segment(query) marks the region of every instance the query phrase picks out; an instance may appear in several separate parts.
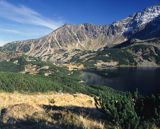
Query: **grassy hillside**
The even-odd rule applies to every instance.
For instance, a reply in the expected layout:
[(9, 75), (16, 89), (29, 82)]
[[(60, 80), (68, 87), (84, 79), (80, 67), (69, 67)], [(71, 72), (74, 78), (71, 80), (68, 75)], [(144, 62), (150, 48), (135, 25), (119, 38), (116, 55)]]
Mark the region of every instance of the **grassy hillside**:
[[(23, 124), (25, 123), (31, 125), (30, 128), (45, 128), (56, 127), (55, 122), (57, 122), (59, 128), (84, 128), (88, 127), (90, 128), (94, 127), (95, 128), (132, 129), (152, 129), (160, 125), (160, 110), (159, 95), (155, 95), (143, 97), (136, 92), (135, 93), (123, 92), (117, 91), (108, 87), (100, 86), (89, 86), (82, 83), (79, 77), (79, 71), (68, 71), (66, 68), (53, 65), (47, 62), (44, 62), (38, 59), (22, 56), (17, 58), (11, 59), (10, 61), (6, 61), (0, 62), (0, 90), (2, 95), (4, 91), (6, 95), (8, 94), (7, 99), (3, 96), (3, 101), (9, 100), (8, 98), (13, 99), (15, 96), (15, 91), (20, 93), (24, 95), (32, 93), (41, 93), (43, 97), (40, 101), (46, 100), (46, 94), (50, 93), (55, 94), (65, 95), (63, 97), (67, 97), (68, 94), (73, 97), (73, 100), (69, 99), (70, 97), (66, 100), (67, 104), (71, 103), (67, 106), (56, 105), (56, 103), (62, 103), (57, 100), (62, 101), (55, 96), (48, 99), (46, 103), (37, 104), (37, 101), (32, 100), (32, 104), (22, 104), (22, 101), (18, 101), (15, 105), (9, 105), (2, 110), (2, 119), (7, 120), (6, 124), (0, 121), (0, 126), (9, 128), (11, 124), (17, 127), (23, 126), (23, 128), (29, 127)], [(102, 59), (107, 61), (110, 59), (114, 60), (118, 59), (125, 63), (126, 60), (123, 60), (120, 55), (121, 54), (126, 59), (132, 61), (132, 56), (128, 54), (125, 50), (118, 51), (116, 52), (111, 49), (98, 52), (98, 57), (89, 58), (92, 60), (98, 60)], [(96, 105), (89, 100), (80, 104), (84, 106), (88, 103), (95, 107), (80, 107), (74, 106), (76, 102), (77, 97), (76, 93), (80, 93), (87, 94), (91, 96), (95, 98)], [(132, 51), (138, 52), (149, 48), (143, 47), (134, 46)], [(23, 113), (30, 113), (31, 108), (35, 110), (35, 111), (30, 117), (26, 116), (24, 117)], [(45, 110), (45, 112), (38, 112), (33, 106), (36, 102), (36, 107)], [(106, 51), (111, 54), (107, 59), (102, 56), (106, 55)], [(91, 114), (97, 112), (97, 108), (102, 116), (95, 115)], [(18, 117), (12, 118), (11, 116), (15, 115), (15, 112), (19, 114)], [(23, 115), (23, 120), (18, 118)], [(10, 124), (10, 119), (15, 122)], [(41, 124), (35, 126), (36, 122)], [(79, 114), (79, 109), (83, 115)], [(30, 99), (37, 98), (32, 96)], [(103, 121), (102, 125), (99, 120)], [(4, 105), (0, 105), (2, 109)], [(89, 111), (89, 114), (85, 114), (85, 113)], [(86, 126), (81, 126), (82, 123)], [(49, 75), (45, 76), (47, 72)], [(81, 101), (77, 99), (78, 103)], [(148, 108), (149, 104), (152, 106)], [(87, 119), (89, 115), (91, 118)], [(58, 109), (58, 115), (56, 114)], [(90, 125), (87, 125), (89, 121)]]
[[(21, 57), (16, 58), (9, 60), (11, 61), (6, 61), (0, 62), (0, 89), (1, 91), (12, 92), (16, 91), (23, 92), (46, 92), (51, 91), (64, 92), (75, 93), (77, 92), (89, 94), (97, 94), (98, 92), (98, 85), (97, 87), (87, 86), (84, 84), (80, 83), (81, 81), (79, 77), (79, 71), (69, 71), (65, 68), (56, 66), (47, 62), (44, 62), (39, 59), (31, 58), (31, 56), (28, 60), (27, 57), (23, 56)], [(31, 73), (27, 72), (24, 73), (25, 67), (28, 65), (33, 66), (28, 68), (29, 70), (33, 68), (36, 72), (36, 74)], [(45, 73), (51, 73), (47, 76), (45, 76)], [(102, 86), (102, 90), (106, 89), (107, 91), (107, 88), (103, 87)], [(47, 67), (47, 68), (44, 67), (48, 66)], [(99, 90), (101, 89), (100, 87)]]
[(79, 53), (72, 57), (71, 62), (82, 64), (87, 68), (96, 68), (98, 64), (101, 68), (104, 67), (104, 68), (110, 66), (112, 67), (117, 66), (115, 67), (124, 66), (156, 66), (160, 65), (160, 51), (159, 47), (155, 47), (157, 46), (152, 44), (146, 43), (141, 43), (137, 44), (131, 43), (133, 44), (120, 48), (106, 48), (102, 50), (97, 51), (97, 52), (91, 51), (87, 53), (88, 52)]
[(2, 109), (3, 113), (3, 115), (1, 115), (0, 128), (7, 129), (15, 128), (16, 129), (71, 129), (85, 129), (83, 128), (92, 129), (102, 129), (106, 128), (103, 120), (99, 119), (101, 115), (101, 113), (97, 111), (96, 112), (96, 108), (94, 104), (94, 99), (88, 95), (80, 94), (57, 93), (55, 92), (46, 93), (30, 94), (21, 94), (16, 92), (12, 93), (7, 93), (2, 92), (4, 93), (0, 93), (0, 98), (3, 98), (4, 102), (3, 100), (0, 105), (0, 109)]
[[(76, 128), (80, 129), (87, 128), (98, 128), (103, 129), (110, 125), (105, 124), (105, 120), (100, 116), (103, 114), (96, 110), (94, 102), (94, 98), (90, 96), (94, 96), (98, 95), (100, 91), (105, 92), (116, 93), (117, 91), (106, 87), (92, 86), (88, 86), (80, 83), (79, 72), (77, 71), (68, 71), (66, 68), (62, 67), (55, 66), (49, 63), (41, 61), (37, 59), (33, 59), (29, 61), (24, 57), (20, 57), (7, 61), (0, 62), (1, 71), (0, 72), (0, 98), (3, 98), (3, 103), (0, 104), (1, 113), (0, 126), (3, 128), (8, 129), (12, 127), (20, 129), (31, 128), (38, 129), (43, 128), (47, 129), (54, 128), (60, 129), (65, 128)], [(36, 74), (28, 73), (24, 73), (25, 69), (27, 65), (33, 66), (38, 71)], [(43, 74), (49, 72), (51, 73), (48, 77)], [(44, 69), (47, 65), (48, 69)], [(88, 96), (83, 94), (88, 94)]]

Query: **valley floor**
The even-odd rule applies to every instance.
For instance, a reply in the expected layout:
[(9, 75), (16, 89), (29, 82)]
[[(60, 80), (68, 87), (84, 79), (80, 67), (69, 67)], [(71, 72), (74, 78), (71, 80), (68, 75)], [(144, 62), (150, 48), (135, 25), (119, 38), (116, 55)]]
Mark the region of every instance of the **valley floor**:
[(95, 105), (94, 98), (84, 94), (77, 94), (59, 93), (55, 92), (45, 93), (24, 94), (16, 92), (12, 93), (1, 92), (0, 95), (0, 102), (1, 116), (0, 129), (10, 129), (8, 128), (24, 129), (28, 128), (33, 129), (42, 129), (40, 128), (47, 129), (55, 128), (53, 129), (69, 128), (67, 129), (74, 128), (88, 128), (101, 129), (106, 128), (103, 121), (103, 115), (96, 109)]

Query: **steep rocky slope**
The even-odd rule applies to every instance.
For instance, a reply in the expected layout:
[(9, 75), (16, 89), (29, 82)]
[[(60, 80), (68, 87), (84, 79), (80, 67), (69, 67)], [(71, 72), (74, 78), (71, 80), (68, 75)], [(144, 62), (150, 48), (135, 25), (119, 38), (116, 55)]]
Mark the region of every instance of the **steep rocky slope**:
[(95, 51), (100, 50), (105, 47), (109, 47), (110, 48), (118, 45), (123, 43), (124, 42), (134, 38), (144, 39), (158, 37), (160, 36), (160, 23), (159, 25), (160, 19), (160, 5), (156, 5), (139, 12), (138, 12), (126, 18), (108, 25), (97, 25), (89, 24), (71, 25), (67, 24), (61, 27), (47, 35), (38, 39), (37, 39), (22, 41), (13, 42), (5, 45), (2, 49), (4, 51), (21, 52), (29, 56), (38, 57), (42, 58), (44, 60), (48, 60), (54, 63), (65, 63), (71, 60), (72, 57), (77, 54), (85, 51)]
[(158, 38), (152, 38), (154, 39), (140, 40), (136, 39), (134, 40), (129, 40), (112, 48), (110, 48), (106, 47), (97, 51), (80, 52), (74, 55), (68, 62), (73, 62), (76, 64), (83, 64), (84, 67), (104, 68), (112, 66), (138, 66), (151, 67), (155, 67), (160, 65), (160, 39)]

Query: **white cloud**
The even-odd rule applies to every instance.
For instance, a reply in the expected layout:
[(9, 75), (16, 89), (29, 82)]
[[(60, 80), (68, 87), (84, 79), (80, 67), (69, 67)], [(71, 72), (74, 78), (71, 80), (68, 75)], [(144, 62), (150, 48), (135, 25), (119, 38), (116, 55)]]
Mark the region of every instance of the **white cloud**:
[(11, 41), (5, 40), (0, 40), (0, 46), (2, 46)]
[(9, 34), (9, 35), (13, 34), (25, 36), (32, 36), (30, 37), (34, 36), (38, 36), (49, 33), (49, 31), (47, 31), (44, 29), (38, 28), (40, 29), (32, 29), (28, 28), (30, 29), (24, 29), (23, 27), (23, 30), (21, 29), (22, 30), (18, 29), (13, 29), (15, 28), (11, 29), (6, 27), (7, 28), (1, 28), (0, 26), (0, 35), (2, 35), (6, 34), (4, 35)]
[(37, 27), (33, 28), (35, 27), (28, 28), (30, 27), (26, 28), (18, 28), (6, 27), (8, 26), (4, 27), (0, 26), (0, 46), (1, 46), (9, 42), (21, 40), (33, 39), (38, 38), (42, 36), (47, 35), (49, 33), (50, 33), (51, 30), (46, 28)]
[(5, 18), (9, 20), (24, 24), (28, 24), (41, 26), (49, 28), (54, 30), (55, 29), (59, 27), (64, 23), (60, 21), (58, 21), (52, 20), (48, 18), (44, 17), (39, 13), (34, 10), (22, 5), (16, 6), (18, 5), (14, 5), (6, 1), (2, 0), (0, 0), (0, 17)]
[(16, 30), (12, 29), (8, 29), (0, 28), (0, 32), (10, 33), (15, 34), (25, 34), (23, 32)]

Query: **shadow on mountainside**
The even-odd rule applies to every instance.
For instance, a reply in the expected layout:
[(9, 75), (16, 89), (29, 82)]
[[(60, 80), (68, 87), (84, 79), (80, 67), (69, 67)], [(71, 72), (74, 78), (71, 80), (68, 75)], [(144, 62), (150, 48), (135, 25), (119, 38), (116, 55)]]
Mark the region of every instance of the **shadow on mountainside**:
[(1, 110), (0, 123), (0, 129), (78, 129), (89, 128), (100, 129), (104, 128), (104, 124), (100, 123), (104, 121), (104, 117), (102, 113), (100, 112), (95, 108), (90, 108), (71, 106), (65, 106), (45, 105), (40, 105), (40, 107), (44, 110), (37, 110), (33, 107), (29, 105), (25, 104), (18, 104), (5, 108)]
[[(83, 129), (83, 127), (78, 127), (78, 126), (66, 123), (67, 124), (61, 123), (54, 123), (56, 124), (46, 122), (45, 120), (37, 120), (27, 117), (29, 118), (27, 118), (24, 120), (17, 120), (13, 118), (10, 118), (10, 122), (6, 123), (0, 122), (0, 129), (65, 129), (63, 128), (68, 129)], [(10, 123), (12, 121), (15, 123)]]
[(99, 111), (95, 108), (80, 107), (76, 106), (54, 106), (48, 105), (44, 105), (42, 106), (45, 111), (63, 111), (70, 112), (77, 115), (81, 115), (88, 118), (95, 120), (102, 120), (106, 119), (103, 117), (105, 117), (104, 114)]

